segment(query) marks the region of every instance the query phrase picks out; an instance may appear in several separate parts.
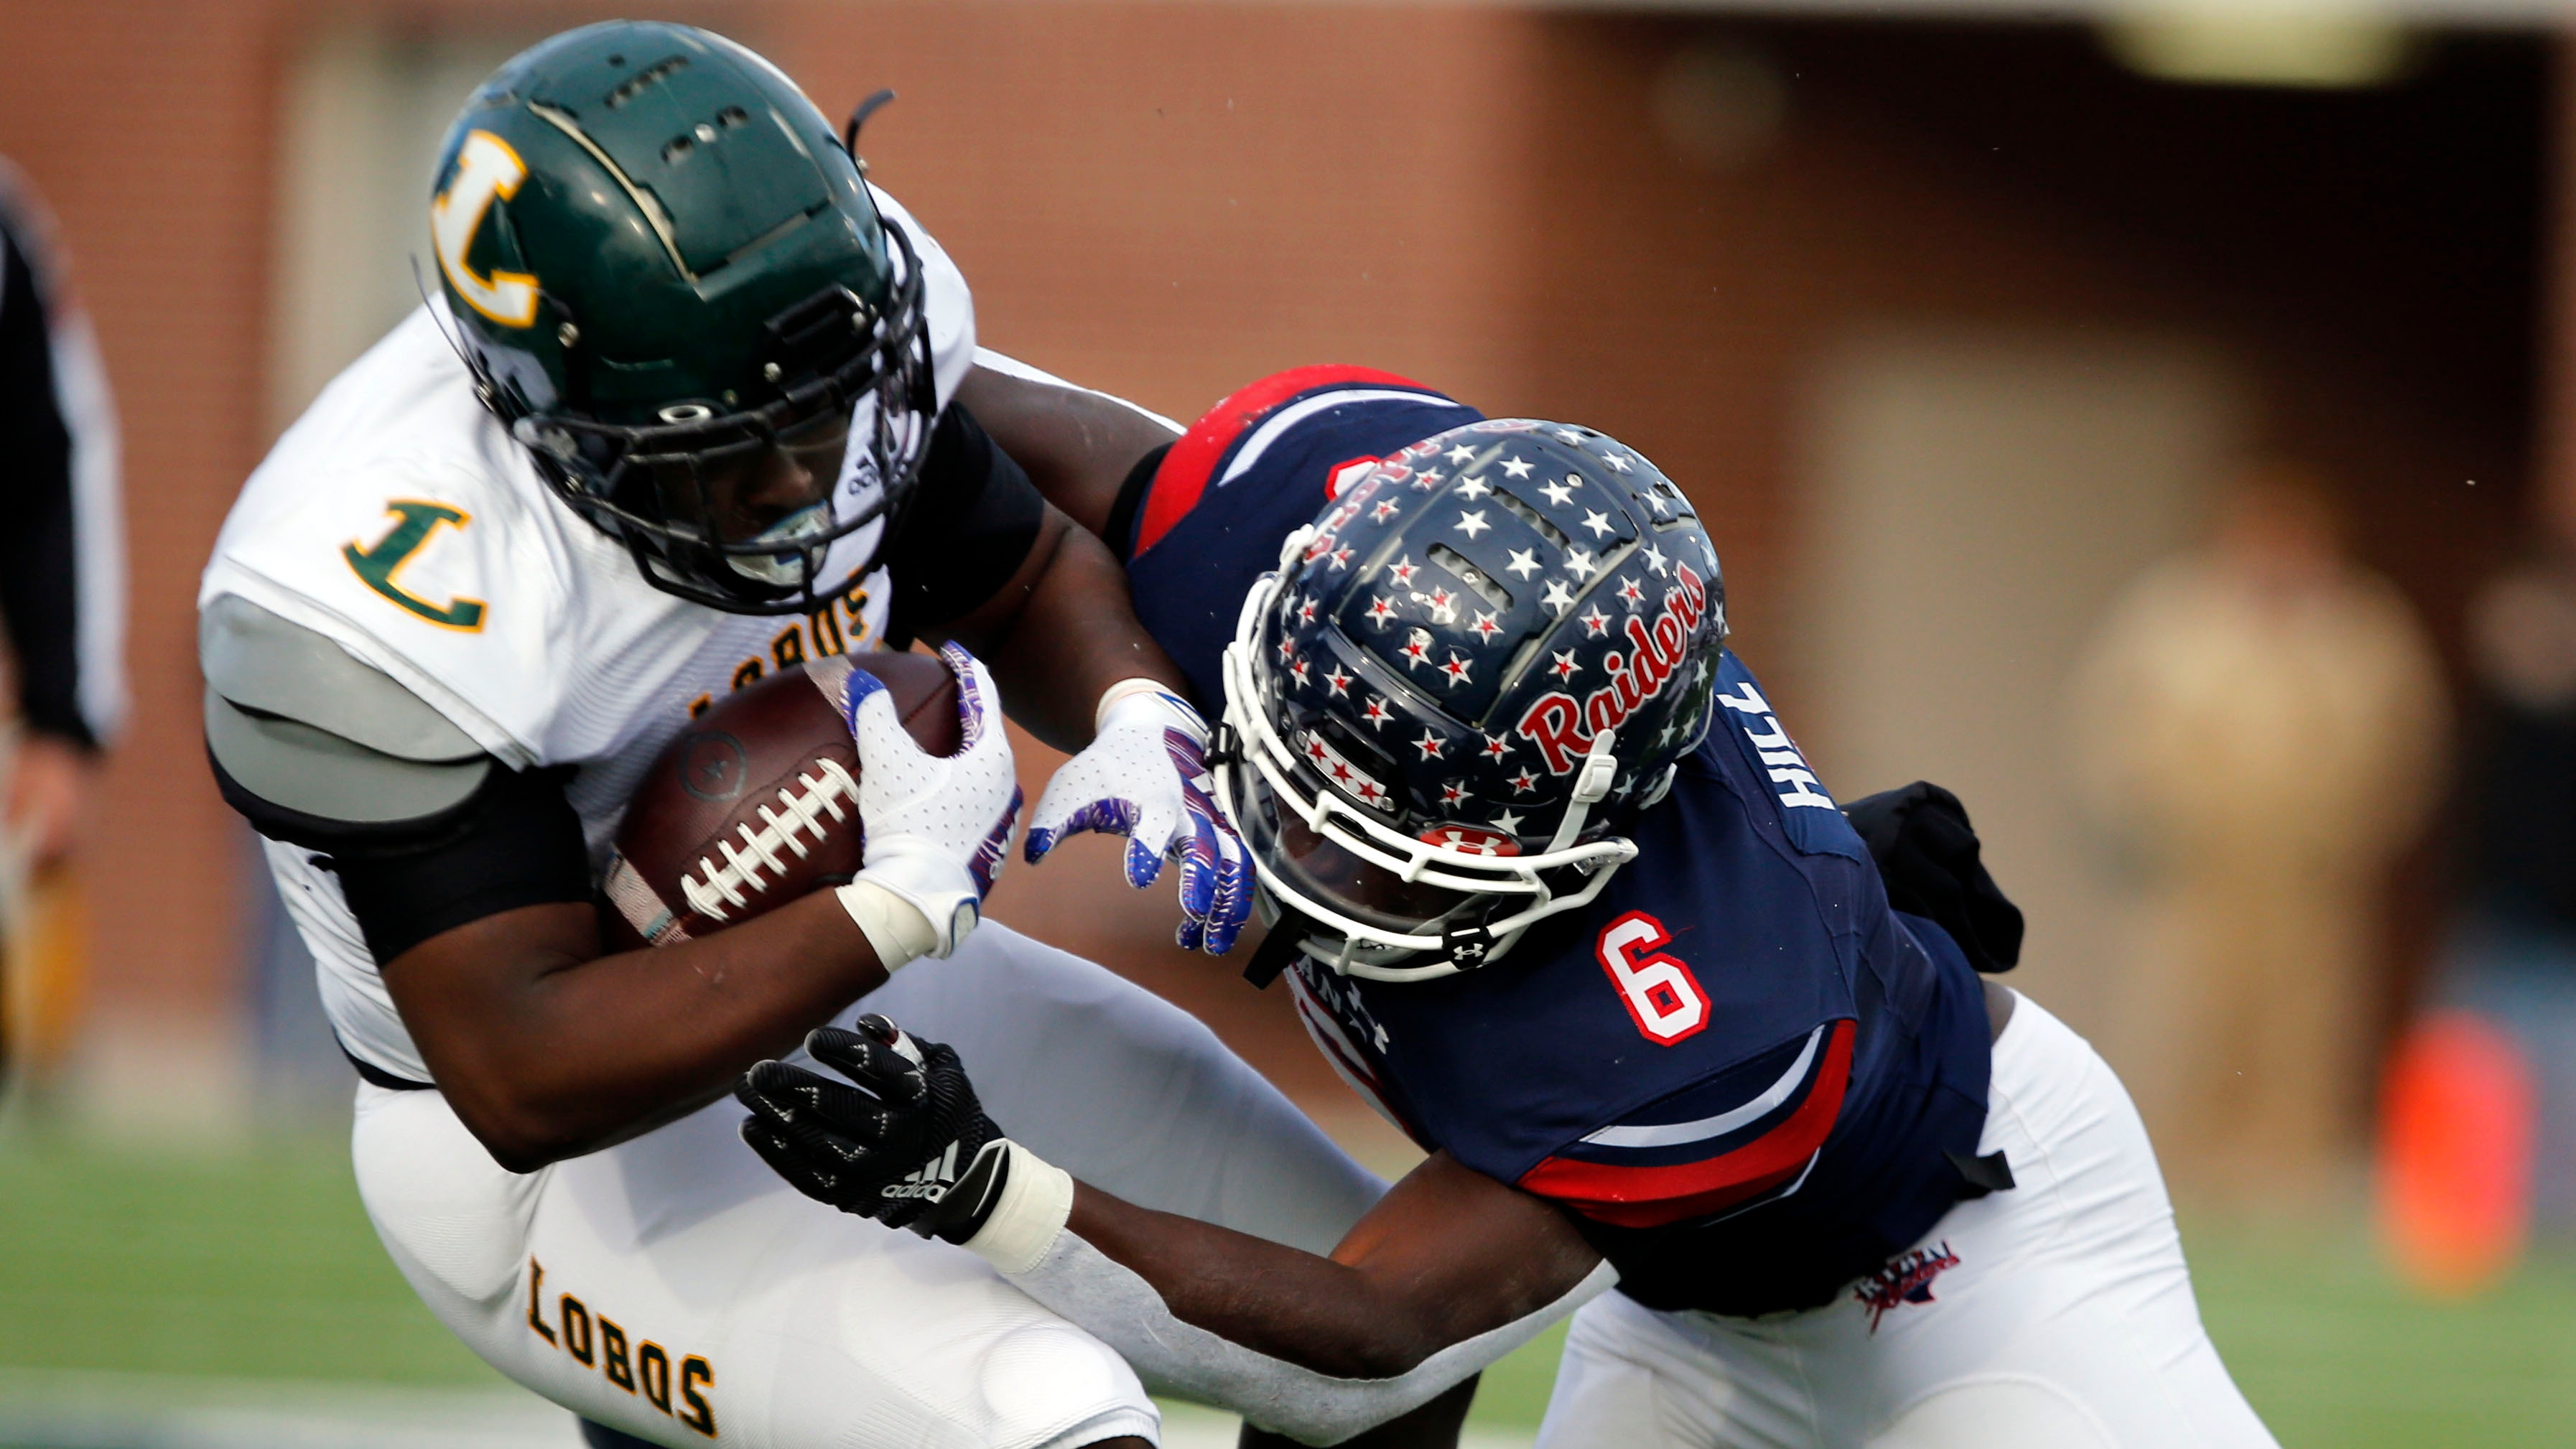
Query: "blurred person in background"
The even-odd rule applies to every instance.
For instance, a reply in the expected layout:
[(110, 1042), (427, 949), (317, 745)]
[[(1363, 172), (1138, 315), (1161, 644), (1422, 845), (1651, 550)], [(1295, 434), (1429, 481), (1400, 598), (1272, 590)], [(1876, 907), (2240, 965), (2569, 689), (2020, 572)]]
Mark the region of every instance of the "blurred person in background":
[(123, 563), (116, 424), (94, 337), (70, 290), (52, 219), (21, 172), (0, 159), (0, 458), (0, 493), (12, 523), (0, 532), (0, 607), (12, 656), (16, 711), (0, 741), (0, 770), (6, 774), (5, 812), (0, 814), (0, 1067), (39, 1089), (60, 1062), (72, 1031), (84, 966), (77, 903), (67, 871), (89, 794), (94, 760), (123, 715)]
[(2437, 662), (2417, 616), (2393, 586), (2349, 557), (2342, 515), (2316, 474), (2277, 460), (2244, 468), (2225, 491), (2208, 542), (2148, 570), (2127, 588), (2079, 665), (2073, 704), (2078, 787), (2086, 808), (2129, 869), (2139, 907), (2128, 958), (2129, 1070), (2171, 1176), (2206, 1190), (2293, 1199), (2327, 1189), (2349, 1156), (2370, 998), (2371, 894), (2435, 799), (2447, 723)]
[(2459, 905), (2436, 1004), (2464, 1008), (2505, 1029), (2518, 1043), (2539, 1089), (2539, 1128), (2530, 1181), (2532, 1215), (2542, 1224), (2576, 1224), (2576, 551), (2561, 543), (2491, 579), (2473, 600), (2469, 625), (2477, 730), (2463, 761), (2462, 782), (2469, 825)]

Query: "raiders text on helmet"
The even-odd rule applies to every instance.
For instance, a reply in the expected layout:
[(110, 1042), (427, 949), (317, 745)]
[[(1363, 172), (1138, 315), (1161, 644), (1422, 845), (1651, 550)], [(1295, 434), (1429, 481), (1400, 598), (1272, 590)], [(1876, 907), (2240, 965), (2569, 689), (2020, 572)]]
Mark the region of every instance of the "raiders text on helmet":
[(1635, 848), (1611, 829), (1620, 812), (1660, 797), (1679, 758), (1697, 746), (1709, 723), (1711, 683), (1726, 630), (1719, 562), (1688, 501), (1653, 465), (1599, 432), (1548, 422), (1497, 419), (1465, 426), (1408, 447), (1347, 487), (1250, 596), (1226, 658), (1227, 716), (1242, 762), (1228, 764), (1220, 793), (1253, 851), (1266, 891), (1330, 939), (1341, 970), (1394, 980), (1480, 965), (1539, 919), (1590, 902)]
[[(442, 143), (429, 236), (460, 343), (488, 405), (514, 429), (559, 497), (628, 548), (655, 586), (722, 610), (758, 613), (804, 612), (857, 583), (913, 490), (935, 411), (918, 260), (900, 229), (882, 219), (844, 142), (786, 76), (752, 53), (706, 31), (660, 23), (610, 22), (563, 33), (512, 59), (472, 97)], [(720, 514), (727, 480), (781, 456), (818, 481), (810, 501), (739, 537)]]

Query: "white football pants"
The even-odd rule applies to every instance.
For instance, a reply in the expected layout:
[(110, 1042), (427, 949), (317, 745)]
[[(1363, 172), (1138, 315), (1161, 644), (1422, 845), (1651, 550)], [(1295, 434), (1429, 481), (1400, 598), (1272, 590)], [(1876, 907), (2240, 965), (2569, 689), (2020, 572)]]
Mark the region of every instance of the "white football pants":
[(1995, 1049), (1989, 1116), (1979, 1152), (2005, 1151), (2018, 1186), (1953, 1208), (1913, 1250), (1823, 1308), (1751, 1319), (1652, 1311), (1613, 1291), (1575, 1315), (1538, 1449), (2208, 1449), (2278, 1449), (2231, 1380), (2201, 1324), (2167, 1196), (2143, 1125), (2118, 1079), (2080, 1036), (2023, 996)]
[[(728, 1099), (630, 1142), (521, 1176), (498, 1167), (436, 1093), (360, 1086), (353, 1146), (360, 1195), (394, 1260), (436, 1315), (500, 1372), (579, 1415), (662, 1445), (723, 1444), (752, 1449), (1066, 1449), (1125, 1434), (1157, 1439), (1159, 1416), (1129, 1366), (1103, 1344), (1024, 1297), (973, 1254), (812, 1203), (779, 1180), (736, 1136), (742, 1109)], [(870, 1009), (958, 1050), (989, 1113), (1011, 1136), (1082, 1179), (1133, 1201), (1325, 1253), (1385, 1190), (1194, 1018), (1099, 967), (986, 921), (951, 959), (916, 961), (840, 1020)]]

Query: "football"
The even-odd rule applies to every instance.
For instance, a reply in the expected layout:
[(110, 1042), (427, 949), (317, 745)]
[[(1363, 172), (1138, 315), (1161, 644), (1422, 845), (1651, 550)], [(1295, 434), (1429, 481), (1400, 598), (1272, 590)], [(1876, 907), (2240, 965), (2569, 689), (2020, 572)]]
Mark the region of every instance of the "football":
[(845, 884), (861, 866), (857, 755), (837, 706), (849, 668), (861, 668), (884, 682), (909, 736), (933, 755), (953, 754), (961, 742), (956, 680), (941, 659), (915, 653), (875, 652), (815, 660), (734, 692), (697, 719), (659, 756), (632, 797), (618, 832), (604, 890), (614, 910), (602, 916), (612, 951), (675, 944), (765, 913), (818, 887)]

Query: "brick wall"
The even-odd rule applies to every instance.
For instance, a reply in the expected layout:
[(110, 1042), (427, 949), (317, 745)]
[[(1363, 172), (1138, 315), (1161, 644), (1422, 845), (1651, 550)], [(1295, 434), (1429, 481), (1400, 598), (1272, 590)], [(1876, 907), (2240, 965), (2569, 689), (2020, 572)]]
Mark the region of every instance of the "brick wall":
[[(1691, 488), (1715, 526), (1747, 634), (1781, 633), (1797, 536), (1791, 415), (1812, 353), (1857, 322), (1888, 315), (2175, 327), (2236, 347), (2280, 395), (2278, 428), (2385, 479), (2379, 536), (2422, 543), (2434, 593), (2484, 558), (2521, 460), (2517, 412), (2449, 413), (2408, 401), (2422, 375), (2310, 324), (2344, 293), (2318, 282), (2308, 312), (2242, 313), (2243, 277), (2184, 264), (2180, 251), (1876, 104), (1867, 80), (1796, 85), (1776, 145), (1729, 170), (1687, 165), (1652, 118), (1655, 77), (1700, 22), (1498, 8), (1003, 0), (745, 0), (698, 14), (773, 54), (831, 112), (884, 83), (904, 96), (874, 121), (863, 150), (974, 279), (983, 336), (995, 346), (1186, 418), (1236, 384), (1277, 367), (1336, 358), (1412, 373), (1491, 409), (1581, 417), (1636, 443)], [(238, 1000), (240, 837), (201, 768), (191, 602), (197, 573), (224, 508), (258, 455), (275, 113), (281, 76), (322, 19), (373, 13), (400, 33), (594, 18), (609, 7), (436, 0), (372, 11), (261, 0), (0, 0), (13, 54), (0, 99), (0, 147), (30, 171), (59, 210), (124, 413), (134, 583), (135, 728), (110, 768), (89, 862), (99, 895), (99, 1011), (223, 1014)], [(1165, 953), (1166, 909), (1096, 890), (1107, 861), (1010, 876), (1015, 908), (1162, 981), (1202, 983), (1230, 976)], [(2465, 456), (2497, 471), (2502, 495), (2465, 523), (2407, 489)], [(1793, 69), (1859, 29), (1755, 30)], [(1277, 1015), (1230, 998), (1210, 1008), (1257, 1034)], [(1947, 33), (1971, 52), (2003, 32)], [(1776, 666), (1794, 696), (1798, 659)]]

